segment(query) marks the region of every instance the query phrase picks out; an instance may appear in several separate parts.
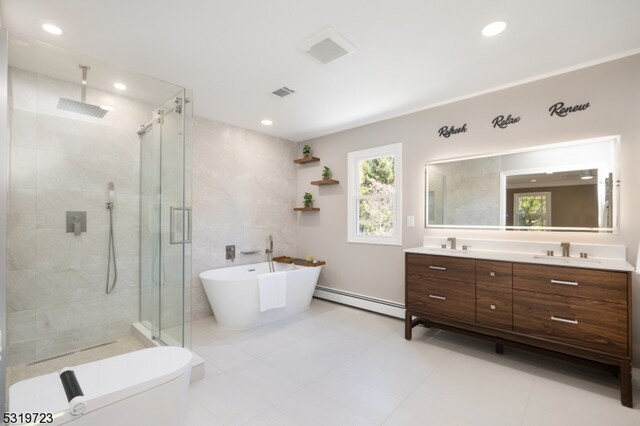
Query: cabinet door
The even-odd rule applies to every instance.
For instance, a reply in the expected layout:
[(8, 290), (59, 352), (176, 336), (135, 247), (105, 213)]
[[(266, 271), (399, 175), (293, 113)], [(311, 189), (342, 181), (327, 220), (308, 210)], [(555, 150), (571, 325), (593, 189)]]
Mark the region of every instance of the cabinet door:
[(474, 283), (458, 281), (441, 280), (408, 275), (407, 278), (407, 300), (408, 308), (419, 311), (425, 314), (427, 318), (431, 316), (449, 318), (472, 323), (475, 321), (475, 287)]
[(511, 330), (513, 325), (512, 296), (512, 292), (511, 288), (506, 289), (499, 287), (488, 286), (481, 284), (477, 284), (476, 289), (476, 323), (483, 325), (509, 330)]
[(514, 331), (549, 340), (620, 355), (628, 355), (627, 312), (626, 306), (614, 303), (533, 292), (513, 290), (513, 327)]

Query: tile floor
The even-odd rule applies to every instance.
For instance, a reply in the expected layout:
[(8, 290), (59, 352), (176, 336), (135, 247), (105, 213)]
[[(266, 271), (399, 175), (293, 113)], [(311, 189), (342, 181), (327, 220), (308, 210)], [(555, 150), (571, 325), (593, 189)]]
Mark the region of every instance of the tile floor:
[(635, 381), (635, 409), (620, 406), (617, 379), (610, 375), (505, 347), (505, 355), (496, 355), (491, 343), (432, 329), (416, 328), (411, 343), (403, 338), (403, 321), (315, 299), (310, 310), (295, 317), (244, 332), (232, 332), (219, 328), (212, 317), (192, 322), (192, 349), (205, 359), (205, 378), (191, 385), (187, 426), (214, 425), (449, 425), (617, 425), (640, 425), (640, 387)]

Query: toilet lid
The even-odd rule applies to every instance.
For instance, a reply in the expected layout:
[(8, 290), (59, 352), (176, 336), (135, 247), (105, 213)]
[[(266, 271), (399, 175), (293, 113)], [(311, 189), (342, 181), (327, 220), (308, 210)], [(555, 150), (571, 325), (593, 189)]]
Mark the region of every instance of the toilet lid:
[[(74, 371), (84, 395), (87, 413), (175, 379), (184, 373), (190, 366), (192, 355), (190, 351), (179, 347), (153, 347), (69, 368)], [(69, 405), (59, 375), (55, 372), (16, 383), (10, 387), (9, 411), (18, 413), (34, 412), (57, 413), (61, 416), (68, 417)]]

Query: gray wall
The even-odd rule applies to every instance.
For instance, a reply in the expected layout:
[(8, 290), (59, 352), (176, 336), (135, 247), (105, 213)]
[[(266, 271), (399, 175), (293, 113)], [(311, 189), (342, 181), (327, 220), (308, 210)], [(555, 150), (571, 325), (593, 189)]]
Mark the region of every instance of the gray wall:
[[(313, 252), (315, 257), (327, 261), (318, 284), (361, 294), (404, 303), (403, 248), (420, 246), (424, 235), (551, 241), (569, 240), (575, 242), (627, 245), (627, 260), (634, 264), (640, 235), (640, 198), (637, 193), (640, 183), (638, 164), (640, 155), (640, 54), (629, 57), (384, 121), (300, 143), (296, 152), (301, 153), (303, 144), (308, 143), (322, 162), (299, 168), (298, 176), (298, 199), (307, 191), (312, 192), (320, 212), (300, 216), (298, 230), (298, 256)], [(424, 166), (426, 162), (448, 158), (504, 152), (527, 147), (594, 137), (621, 134), (621, 231), (620, 235), (579, 233), (532, 233), (489, 231), (424, 229)], [(347, 152), (399, 142), (403, 143), (403, 221), (409, 214), (416, 217), (416, 228), (403, 228), (403, 247), (347, 243)], [(547, 109), (559, 100), (571, 105), (590, 102), (590, 108), (563, 118), (549, 116)], [(318, 188), (310, 185), (309, 181), (319, 179), (323, 164), (329, 166), (341, 185)], [(499, 114), (521, 116), (521, 121), (504, 129), (493, 129), (489, 122)], [(444, 125), (460, 125), (467, 123), (468, 131), (446, 139), (437, 137), (437, 130)], [(636, 364), (640, 366), (640, 315), (634, 315), (634, 349)], [(637, 276), (633, 277), (635, 312), (640, 305), (640, 290)]]
[[(268, 236), (273, 234), (275, 255), (293, 255), (296, 251), (296, 216), (293, 211), (296, 195), (296, 183), (297, 171), (294, 162), (295, 146), (292, 142), (199, 117), (194, 117), (192, 136), (193, 152), (192, 197), (193, 209), (192, 320), (213, 314), (198, 277), (201, 272), (210, 269), (266, 261), (265, 250), (268, 244)], [(225, 260), (225, 245), (235, 245), (237, 259), (233, 262)], [(243, 255), (240, 251), (261, 250), (259, 254)]]

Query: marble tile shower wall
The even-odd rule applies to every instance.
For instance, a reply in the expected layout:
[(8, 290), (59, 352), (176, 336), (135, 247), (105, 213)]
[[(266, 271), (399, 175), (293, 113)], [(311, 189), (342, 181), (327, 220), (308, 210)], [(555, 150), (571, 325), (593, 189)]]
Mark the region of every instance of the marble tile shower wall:
[[(130, 333), (131, 323), (138, 320), (139, 292), (138, 285), (139, 255), (138, 251), (139, 159), (138, 125), (150, 119), (152, 107), (126, 98), (89, 90), (88, 99), (105, 99), (117, 109), (101, 119), (56, 110), (58, 97), (78, 98), (80, 86), (17, 69), (10, 69), (10, 107), (11, 155), (8, 233), (8, 365), (39, 359), (94, 344), (112, 340)], [(105, 208), (108, 182), (114, 182), (116, 190), (114, 217), (115, 236), (118, 259), (118, 285), (109, 297), (104, 292), (107, 262), (108, 212)], [(78, 237), (65, 233), (65, 211), (87, 211), (87, 232)]]
[[(193, 191), (193, 230), (191, 318), (195, 320), (213, 314), (198, 276), (203, 270), (266, 261), (265, 250), (268, 244), (268, 236), (273, 234), (275, 255), (295, 255), (297, 247), (297, 216), (292, 210), (298, 198), (297, 189), (297, 167), (293, 162), (295, 155), (295, 144), (285, 140), (194, 116), (192, 137), (193, 147), (192, 185)], [(236, 261), (232, 262), (225, 260), (225, 245), (236, 244)], [(240, 251), (261, 250), (259, 254), (243, 255)]]

